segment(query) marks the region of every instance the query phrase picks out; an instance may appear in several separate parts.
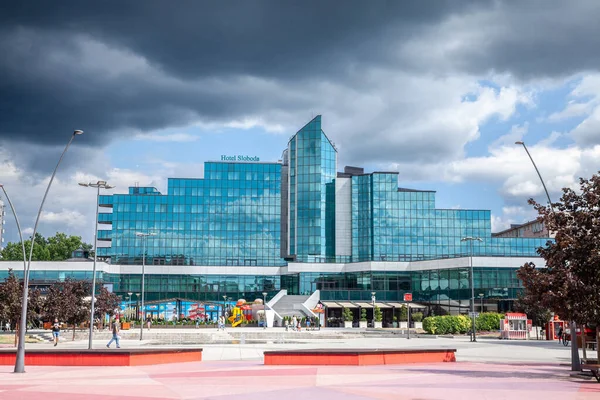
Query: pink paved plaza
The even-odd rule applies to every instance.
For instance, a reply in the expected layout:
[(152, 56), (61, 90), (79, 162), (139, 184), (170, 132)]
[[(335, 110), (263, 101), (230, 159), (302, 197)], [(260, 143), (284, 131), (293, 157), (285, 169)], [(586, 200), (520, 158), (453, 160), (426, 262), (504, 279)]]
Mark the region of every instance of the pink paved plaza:
[(187, 363), (141, 367), (27, 367), (27, 374), (12, 374), (12, 367), (0, 367), (0, 399), (38, 400), (50, 398), (63, 400), (80, 399), (97, 400), (126, 399), (220, 399), (277, 400), (338, 399), (352, 400), (365, 399), (511, 399), (575, 400), (600, 399), (600, 383), (570, 376), (569, 367), (550, 364), (500, 364), (461, 362), (444, 364), (359, 367), (265, 366), (257, 361), (210, 361), (198, 363)]

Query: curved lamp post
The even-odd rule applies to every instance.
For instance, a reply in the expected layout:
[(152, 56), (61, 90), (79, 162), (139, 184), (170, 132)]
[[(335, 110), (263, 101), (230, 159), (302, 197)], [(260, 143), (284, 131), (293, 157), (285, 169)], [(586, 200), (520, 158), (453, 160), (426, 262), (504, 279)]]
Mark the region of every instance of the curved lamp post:
[[(527, 147), (523, 141), (516, 141), (515, 144), (522, 145), (530, 159), (535, 169), (546, 194), (551, 211), (553, 216), (555, 217), (555, 213), (552, 202), (549, 195), (548, 191), (540, 173)], [(581, 366), (579, 356), (577, 341), (576, 340), (571, 342), (571, 349), (572, 371), (581, 371)], [(571, 332), (575, 332), (575, 338), (576, 336), (576, 326), (574, 322), (570, 322), (570, 326)]]
[(141, 238), (143, 247), (142, 256), (142, 269), (141, 292), (141, 306), (142, 316), (141, 320), (142, 322), (140, 326), (140, 337), (139, 341), (143, 339), (143, 328), (145, 316), (144, 302), (145, 296), (145, 261), (146, 241), (147, 237), (156, 235), (157, 234), (152, 232), (148, 233), (136, 232), (135, 235)]
[(108, 185), (106, 181), (99, 181), (96, 183), (79, 183), (80, 186), (85, 187), (97, 188), (96, 209), (95, 227), (94, 240), (94, 252), (93, 269), (92, 284), (91, 307), (90, 320), (88, 344), (88, 349), (92, 349), (93, 328), (94, 324), (95, 302), (96, 274), (97, 252), (98, 231), (99, 201), (100, 189), (111, 189), (116, 186)]
[(10, 206), (12, 211), (15, 218), (16, 223), (21, 242), (23, 255), (24, 271), (24, 276), (27, 270), (27, 260), (26, 251), (22, 234), (22, 232), (17, 214), (15, 209), (5, 188), (3, 184), (0, 184), (0, 187), (4, 193), (5, 196)]
[(57, 164), (50, 179), (44, 195), (38, 212), (33, 230), (30, 251), (26, 269), (24, 274), (23, 285), (22, 307), (20, 324), (19, 329), (19, 336), (14, 373), (21, 373), (25, 372), (24, 368), (25, 354), (25, 348), (24, 348), (27, 313), (29, 274), (32, 258), (35, 241), (35, 237), (39, 221), (45, 201), (57, 171), (61, 163), (75, 136), (82, 135), (84, 131), (80, 130), (75, 130), (72, 135), (59, 159)]

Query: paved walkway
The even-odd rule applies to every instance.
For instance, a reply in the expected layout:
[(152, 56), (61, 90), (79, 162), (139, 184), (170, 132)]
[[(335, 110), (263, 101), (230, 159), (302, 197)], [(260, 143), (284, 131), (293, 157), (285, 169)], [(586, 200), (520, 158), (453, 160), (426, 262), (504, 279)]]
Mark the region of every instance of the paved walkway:
[(221, 399), (270, 400), (342, 399), (347, 400), (370, 399), (506, 399), (583, 400), (600, 398), (600, 384), (569, 377), (567, 367), (543, 364), (517, 365), (462, 362), (451, 364), (361, 367), (285, 367), (265, 366), (253, 361), (221, 362), (210, 361), (199, 363), (184, 363), (165, 366), (133, 367), (75, 368), (29, 367), (26, 374), (11, 374), (5, 367), (0, 370), (0, 399), (37, 400), (47, 398), (66, 400), (78, 399), (99, 400), (128, 399), (132, 400), (151, 399)]
[[(600, 399), (600, 385), (594, 381), (570, 376), (569, 363), (569, 349), (555, 342), (482, 340), (472, 344), (466, 338), (436, 339), (361, 338), (349, 340), (316, 340), (299, 343), (281, 343), (271, 342), (247, 344), (204, 345), (204, 361), (200, 363), (187, 363), (142, 367), (27, 367), (26, 374), (12, 374), (12, 367), (0, 366), (0, 400), (56, 398), (62, 400), (81, 399), (99, 400), (126, 399), (259, 399), (263, 400), (326, 399), (491, 399), (540, 398), (544, 400), (577, 400)], [(411, 348), (426, 347), (457, 348), (457, 363), (448, 364), (357, 367), (262, 366), (262, 350), (281, 348), (336, 348), (340, 347), (387, 348)], [(85, 348), (87, 341), (62, 342), (60, 347)], [(144, 341), (123, 341), (123, 347), (145, 346)], [(105, 342), (97, 341), (95, 347), (100, 348)], [(47, 343), (28, 347), (46, 347)]]

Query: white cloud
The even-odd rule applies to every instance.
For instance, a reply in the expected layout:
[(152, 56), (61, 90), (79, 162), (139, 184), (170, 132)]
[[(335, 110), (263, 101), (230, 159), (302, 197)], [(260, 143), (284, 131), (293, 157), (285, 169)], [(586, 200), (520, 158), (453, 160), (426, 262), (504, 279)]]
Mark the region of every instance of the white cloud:
[(517, 141), (521, 141), (528, 130), (529, 126), (528, 122), (526, 122), (522, 125), (513, 125), (510, 132), (500, 137), (493, 142), (489, 147), (491, 149), (502, 146), (512, 146)]

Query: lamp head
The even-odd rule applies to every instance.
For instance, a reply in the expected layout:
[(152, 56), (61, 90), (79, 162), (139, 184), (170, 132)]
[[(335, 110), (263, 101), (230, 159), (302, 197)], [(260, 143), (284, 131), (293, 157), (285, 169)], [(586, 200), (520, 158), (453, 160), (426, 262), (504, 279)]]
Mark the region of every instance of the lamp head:
[(524, 142), (522, 141), (516, 141), (515, 144), (520, 145), (524, 145)]
[(89, 187), (89, 183), (79, 183), (77, 184), (83, 187)]
[(105, 189), (111, 189), (116, 187), (113, 185), (105, 185)]
[(74, 130), (73, 134), (76, 135), (82, 135), (84, 132), (81, 130)]

